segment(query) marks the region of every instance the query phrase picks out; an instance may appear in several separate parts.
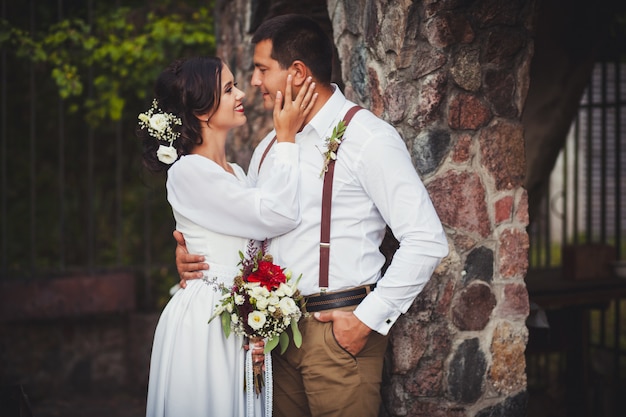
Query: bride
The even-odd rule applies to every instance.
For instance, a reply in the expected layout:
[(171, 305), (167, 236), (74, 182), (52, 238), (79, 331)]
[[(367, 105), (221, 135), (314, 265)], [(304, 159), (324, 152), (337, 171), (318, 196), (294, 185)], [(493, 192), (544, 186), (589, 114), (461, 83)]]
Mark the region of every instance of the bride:
[[(163, 310), (155, 332), (151, 359), (146, 413), (148, 417), (181, 417), (244, 416), (246, 409), (244, 388), (244, 339), (233, 334), (225, 339), (219, 320), (208, 322), (221, 295), (207, 282), (221, 282), (229, 286), (238, 271), (239, 251), (244, 252), (249, 239), (263, 240), (289, 231), (300, 222), (298, 152), (295, 135), (315, 102), (314, 85), (311, 80), (292, 102), (291, 81), (287, 80), (284, 103), (281, 94), (277, 94), (273, 115), (277, 136), (275, 168), (272, 179), (258, 188), (251, 188), (242, 167), (226, 161), (225, 144), (230, 130), (246, 123), (243, 103), (244, 93), (238, 89), (230, 69), (217, 57), (196, 57), (174, 62), (159, 75), (155, 87), (155, 100), (148, 111), (139, 115), (138, 135), (142, 140), (144, 166), (153, 171), (167, 171), (167, 197), (173, 211), (177, 229), (183, 233), (190, 251), (204, 255), (210, 265), (204, 280), (191, 280), (185, 288), (177, 291)], [(253, 407), (260, 411), (262, 396)]]

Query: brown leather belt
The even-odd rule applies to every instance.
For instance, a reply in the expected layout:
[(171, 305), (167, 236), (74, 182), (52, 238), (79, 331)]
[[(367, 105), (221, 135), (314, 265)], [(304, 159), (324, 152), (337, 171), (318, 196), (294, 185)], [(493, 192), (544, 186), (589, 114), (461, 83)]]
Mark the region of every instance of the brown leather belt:
[(304, 296), (304, 306), (307, 312), (313, 312), (339, 308), (342, 307), (357, 305), (375, 288), (376, 284), (373, 284), (342, 291), (323, 293), (318, 295), (308, 296)]

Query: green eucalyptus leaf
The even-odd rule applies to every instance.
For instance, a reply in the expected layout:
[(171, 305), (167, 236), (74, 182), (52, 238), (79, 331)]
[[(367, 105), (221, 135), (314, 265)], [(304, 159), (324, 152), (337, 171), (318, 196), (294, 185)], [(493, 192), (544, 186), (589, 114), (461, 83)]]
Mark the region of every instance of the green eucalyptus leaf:
[(294, 345), (298, 348), (300, 348), (302, 344), (302, 336), (298, 326), (298, 321), (294, 318), (293, 317), (290, 324), (292, 329), (293, 339)]
[(280, 347), (280, 353), (282, 354), (287, 350), (289, 343), (289, 338), (286, 332), (282, 332), (279, 337)]
[(264, 353), (270, 353), (279, 343), (279, 338), (277, 337), (273, 337), (275, 338), (268, 339), (265, 344)]
[(221, 315), (221, 319), (222, 327), (225, 337), (228, 338), (230, 334), (231, 330), (231, 314), (226, 311), (224, 311)]

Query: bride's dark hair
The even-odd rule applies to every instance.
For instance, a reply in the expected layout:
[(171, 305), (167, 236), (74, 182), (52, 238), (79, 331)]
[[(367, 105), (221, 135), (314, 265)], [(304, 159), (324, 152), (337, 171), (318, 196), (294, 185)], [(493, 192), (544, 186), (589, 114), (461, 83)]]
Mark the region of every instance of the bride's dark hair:
[[(172, 114), (181, 120), (182, 124), (171, 127), (181, 135), (172, 143), (179, 157), (190, 153), (195, 146), (202, 143), (201, 130), (201, 121), (197, 116), (208, 113), (210, 118), (219, 106), (221, 93), (221, 75), (223, 64), (222, 60), (216, 57), (194, 57), (173, 61), (159, 76), (155, 84), (155, 98), (159, 107), (163, 112)], [(161, 142), (149, 134), (148, 130), (137, 128), (137, 135), (142, 141), (143, 150), (142, 155), (144, 164), (149, 170), (157, 172), (166, 170), (171, 166), (160, 161), (157, 157), (157, 151), (160, 145), (168, 145), (168, 142)]]

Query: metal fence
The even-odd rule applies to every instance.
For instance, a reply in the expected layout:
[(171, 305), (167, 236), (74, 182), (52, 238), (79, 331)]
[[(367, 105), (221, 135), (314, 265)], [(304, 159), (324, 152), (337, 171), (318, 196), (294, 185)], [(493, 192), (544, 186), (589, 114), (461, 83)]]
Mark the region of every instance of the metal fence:
[(578, 117), (573, 124), (565, 146), (552, 173), (550, 184), (544, 196), (539, 215), (531, 220), (530, 232), (531, 238), (531, 267), (542, 267), (559, 266), (561, 262), (560, 249), (562, 245), (607, 244), (615, 248), (614, 258), (621, 259), (626, 255), (624, 239), (626, 232), (626, 213), (623, 208), (626, 201), (626, 183), (623, 179), (623, 167), (626, 161), (626, 66), (618, 62), (596, 64), (589, 84), (581, 100)]
[[(167, 294), (163, 288), (153, 288), (153, 282), (162, 282), (164, 286), (176, 282), (173, 260), (174, 241), (171, 236), (174, 224), (169, 207), (165, 199), (164, 178), (147, 174), (141, 168), (139, 143), (134, 134), (137, 110), (130, 107), (120, 120), (95, 127), (85, 122), (84, 104), (93, 94), (94, 74), (90, 72), (83, 97), (70, 100), (61, 99), (49, 71), (36, 63), (17, 57), (8, 46), (1, 50), (0, 73), (0, 280), (87, 274), (96, 274), (114, 269), (130, 269), (137, 274), (139, 285), (140, 303), (147, 307), (154, 306), (154, 294)], [(88, 22), (93, 21), (94, 1), (80, 2), (66, 0), (17, 2), (2, 0), (2, 19), (32, 32), (68, 17), (79, 17)]]
[[(623, 177), (626, 163), (626, 65), (618, 61), (599, 63), (595, 66), (588, 86), (581, 100), (578, 115), (572, 126), (564, 148), (551, 175), (550, 184), (543, 198), (538, 215), (531, 219), (529, 230), (531, 244), (529, 254), (531, 273), (535, 270), (552, 270), (552, 277), (559, 278), (570, 259), (565, 250), (585, 246), (600, 248), (606, 262), (613, 260), (626, 260), (626, 213), (624, 209), (626, 201), (626, 182)], [(557, 312), (563, 320), (569, 320), (565, 327), (580, 326), (585, 346), (575, 346), (576, 341), (568, 340), (566, 346), (557, 347), (541, 355), (528, 356), (529, 385), (539, 382), (545, 387), (546, 381), (567, 380), (569, 375), (565, 368), (565, 358), (574, 351), (580, 352), (585, 362), (584, 381), (576, 381), (577, 385), (587, 383), (584, 394), (592, 396), (593, 415), (611, 415), (624, 407), (620, 391), (625, 385), (623, 379), (626, 375), (626, 300), (615, 296), (594, 304), (592, 296), (585, 301), (585, 292), (581, 288), (601, 287), (606, 277), (606, 265), (602, 265), (602, 259), (587, 258), (584, 263), (595, 269), (597, 284), (572, 283), (571, 288), (578, 288), (582, 309), (561, 309)], [(551, 342), (557, 342), (563, 329), (551, 328)], [(581, 323), (570, 323), (579, 319)]]

